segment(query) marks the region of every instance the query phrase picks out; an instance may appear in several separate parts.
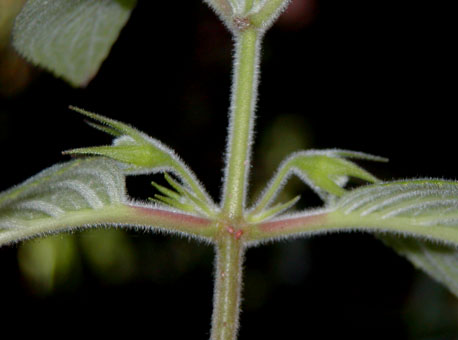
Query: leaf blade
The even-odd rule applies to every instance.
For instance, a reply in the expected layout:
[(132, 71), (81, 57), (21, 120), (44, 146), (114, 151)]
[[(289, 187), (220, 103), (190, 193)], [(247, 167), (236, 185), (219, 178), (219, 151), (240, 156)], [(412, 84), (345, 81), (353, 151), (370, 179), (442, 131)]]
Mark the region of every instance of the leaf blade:
[(97, 72), (101, 65), (108, 55), (121, 30), (129, 19), (131, 12), (135, 6), (137, 0), (101, 0), (97, 1), (83, 0), (78, 1), (68, 0), (35, 0), (27, 2), (16, 20), (13, 32), (13, 43), (16, 49), (28, 60), (52, 72), (57, 76), (63, 78), (74, 86), (80, 87), (87, 85)]
[(115, 161), (105, 158), (96, 157), (76, 160), (52, 166), (15, 187), (0, 193), (0, 246), (42, 235), (104, 225), (112, 225), (145, 228), (149, 230), (163, 231), (171, 233), (183, 233), (187, 235), (211, 241), (214, 233), (213, 222), (208, 219), (190, 214), (181, 213), (168, 209), (160, 209), (151, 205), (135, 203), (128, 200), (125, 188), (125, 177)]
[(387, 235), (377, 235), (384, 243), (391, 247), (397, 252), (408, 259), (416, 268), (424, 271), (436, 280), (446, 286), (454, 295), (458, 297), (458, 252), (455, 247), (420, 241), (413, 238), (397, 238)]
[(176, 154), (173, 150), (159, 141), (128, 125), (112, 119), (81, 109), (74, 107), (70, 108), (104, 125), (95, 124), (94, 127), (117, 137), (113, 141), (112, 146), (106, 146), (81, 148), (65, 151), (64, 154), (79, 155), (95, 155), (108, 157), (124, 164), (124, 173), (129, 174), (148, 174), (168, 171), (177, 175), (200, 201), (206, 206), (204, 210), (212, 211), (216, 211), (216, 206), (213, 201), (195, 175), (192, 171)]
[(260, 242), (271, 239), (292, 236), (311, 235), (319, 233), (359, 231), (373, 233), (402, 255), (449, 288), (451, 292), (458, 296), (458, 182), (433, 179), (418, 179), (375, 184), (356, 189), (345, 194), (332, 205), (325, 209), (283, 217), (256, 225), (251, 236), (253, 243)]
[[(15, 187), (0, 193), (0, 245), (16, 237), (20, 239), (30, 234), (29, 228), (34, 228), (36, 221), (57, 220), (62, 217), (72, 216), (85, 219), (95, 211), (99, 216), (104, 208), (124, 204), (127, 199), (124, 177), (113, 161), (102, 158), (93, 158), (91, 159), (83, 159), (55, 165), (43, 171)], [(38, 228), (35, 232), (43, 232), (46, 230)]]

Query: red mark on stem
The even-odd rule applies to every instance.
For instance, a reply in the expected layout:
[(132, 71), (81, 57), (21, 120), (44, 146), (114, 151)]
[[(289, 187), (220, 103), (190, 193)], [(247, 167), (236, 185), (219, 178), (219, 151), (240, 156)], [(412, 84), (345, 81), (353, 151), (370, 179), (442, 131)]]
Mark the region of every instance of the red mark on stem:
[(235, 239), (238, 240), (240, 239), (243, 234), (243, 230), (240, 229), (236, 230), (231, 226), (230, 226), (226, 228), (227, 232), (232, 235), (233, 234)]
[(323, 213), (323, 214), (310, 215), (301, 217), (291, 218), (274, 221), (263, 223), (259, 226), (259, 229), (265, 232), (273, 232), (296, 228), (297, 227), (305, 228), (323, 224), (326, 218), (327, 214)]

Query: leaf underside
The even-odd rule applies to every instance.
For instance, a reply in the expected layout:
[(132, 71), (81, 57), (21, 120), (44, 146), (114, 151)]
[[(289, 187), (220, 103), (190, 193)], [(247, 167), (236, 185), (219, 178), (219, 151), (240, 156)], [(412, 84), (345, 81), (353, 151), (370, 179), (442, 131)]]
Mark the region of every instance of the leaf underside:
[[(45, 170), (21, 184), (6, 191), (0, 193), (0, 245), (12, 241), (26, 237), (31, 234), (31, 230), (49, 220), (57, 220), (73, 214), (74, 216), (87, 214), (124, 203), (126, 198), (124, 177), (114, 161), (103, 158), (90, 158), (77, 160), (55, 165)], [(37, 232), (45, 232), (48, 230), (41, 230), (38, 227)]]
[(456, 247), (434, 243), (426, 241), (422, 241), (414, 238), (402, 238), (386, 235), (377, 235), (383, 242), (394, 249), (395, 251), (404, 256), (417, 268), (421, 269), (427, 273), (432, 277), (446, 286), (454, 295), (458, 297), (458, 252)]
[[(352, 191), (340, 199), (336, 206), (337, 210), (343, 212), (343, 216), (354, 220), (355, 226), (359, 221), (364, 221), (369, 224), (379, 225), (382, 230), (385, 225), (396, 223), (409, 225), (411, 229), (405, 237), (394, 236), (390, 234), (377, 234), (383, 241), (409, 260), (417, 267), (422, 269), (437, 280), (447, 286), (458, 297), (458, 182), (439, 180), (410, 180), (372, 185)], [(429, 232), (432, 238), (427, 237)], [(400, 230), (401, 234), (405, 230)]]
[(16, 49), (29, 61), (52, 72), (57, 76), (63, 78), (74, 86), (80, 87), (87, 85), (96, 74), (102, 63), (108, 55), (121, 30), (128, 20), (132, 10), (135, 6), (136, 0), (41, 0), (35, 0), (27, 2), (16, 20), (13, 32), (13, 43)]

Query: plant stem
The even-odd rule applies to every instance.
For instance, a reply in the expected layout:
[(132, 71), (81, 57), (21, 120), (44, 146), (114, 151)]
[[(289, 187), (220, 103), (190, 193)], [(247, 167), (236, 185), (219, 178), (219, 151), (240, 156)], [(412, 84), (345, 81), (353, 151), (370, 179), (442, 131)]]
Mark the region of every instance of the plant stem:
[(241, 240), (226, 232), (216, 245), (216, 259), (215, 282), (213, 312), (212, 327), (210, 340), (236, 340), (239, 322), (242, 267), (244, 248)]
[(257, 69), (259, 58), (260, 33), (253, 28), (247, 28), (236, 35), (236, 52), (234, 60), (234, 73), (231, 105), (228, 143), (223, 198), (223, 215), (232, 221), (242, 218), (245, 201), (247, 185), (247, 179), (250, 166), (250, 161), (252, 141), (252, 133), (254, 122), (254, 110), (257, 92)]
[(246, 0), (245, 5), (244, 12), (246, 13), (250, 11), (253, 6), (253, 4), (254, 0)]
[(251, 23), (257, 27), (260, 27), (271, 24), (273, 19), (275, 19), (280, 12), (289, 4), (290, 0), (268, 0), (259, 12), (251, 16)]
[(260, 34), (256, 29), (249, 27), (235, 34), (236, 46), (236, 52), (234, 60), (234, 68), (226, 165), (222, 209), (220, 220), (224, 221), (219, 228), (219, 237), (215, 238), (216, 250), (216, 260), (214, 298), (211, 340), (235, 340), (237, 336), (240, 304), (242, 263), (244, 250), (241, 226), (243, 222), (243, 217), (252, 143), (252, 133), (254, 122), (254, 110), (257, 92), (257, 69), (259, 57)]

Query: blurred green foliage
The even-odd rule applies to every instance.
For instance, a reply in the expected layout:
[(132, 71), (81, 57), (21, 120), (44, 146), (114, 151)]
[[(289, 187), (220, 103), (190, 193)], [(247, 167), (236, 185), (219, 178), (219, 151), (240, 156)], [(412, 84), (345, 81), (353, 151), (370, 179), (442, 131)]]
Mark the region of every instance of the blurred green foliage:
[(36, 73), (33, 68), (18, 55), (11, 45), (11, 33), (15, 17), (18, 15), (26, 0), (0, 0), (0, 96), (10, 96), (18, 93), (25, 89), (33, 78)]

